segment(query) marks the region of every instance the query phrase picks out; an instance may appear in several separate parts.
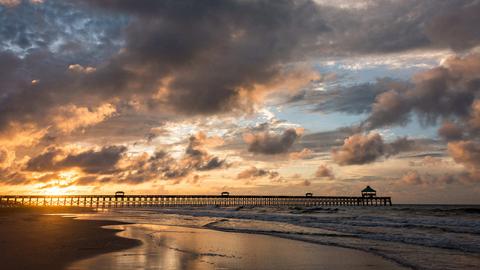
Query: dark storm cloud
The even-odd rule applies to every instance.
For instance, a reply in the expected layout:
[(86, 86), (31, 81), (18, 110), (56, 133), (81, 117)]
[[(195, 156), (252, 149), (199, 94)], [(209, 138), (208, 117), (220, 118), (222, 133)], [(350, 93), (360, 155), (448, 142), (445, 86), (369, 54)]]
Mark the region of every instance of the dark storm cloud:
[(183, 163), (188, 165), (185, 167), (203, 171), (210, 170), (226, 166), (226, 162), (217, 157), (210, 155), (204, 148), (206, 137), (203, 133), (199, 133), (194, 135), (189, 138), (189, 143), (186, 149), (184, 158), (182, 159)]
[[(15, 42), (17, 33), (30, 34), (28, 38), (31, 49), (22, 51), (26, 58), (21, 60), (26, 82), (37, 81), (36, 85), (24, 84), (0, 99), (0, 129), (13, 122), (49, 124), (47, 118), (38, 116), (52, 113), (55, 107), (70, 103), (80, 104), (93, 107), (119, 97), (128, 100), (134, 96), (141, 99), (147, 108), (166, 107), (188, 114), (207, 114), (227, 111), (240, 108), (250, 110), (257, 86), (266, 84), (292, 68), (287, 66), (289, 62), (299, 60), (316, 41), (316, 37), (327, 29), (320, 16), (317, 6), (312, 1), (242, 1), (229, 0), (223, 1), (89, 1), (89, 5), (72, 2), (64, 4), (56, 2), (37, 8), (53, 16), (45, 17), (39, 16), (41, 21), (34, 25), (28, 20), (36, 9), (26, 5), (4, 10), (6, 21), (3, 32), (7, 43)], [(72, 39), (72, 35), (85, 38), (75, 43), (88, 45), (80, 53), (64, 54), (56, 46)], [(118, 36), (124, 37), (124, 48), (114, 56), (83, 53), (101, 51), (100, 45), (118, 50)], [(96, 68), (95, 72), (84, 73), (66, 69), (70, 64), (80, 64), (85, 67), (92, 65)], [(121, 18), (128, 18), (129, 24), (122, 35), (118, 33), (127, 19)], [(36, 31), (36, 27), (53, 30)], [(57, 34), (59, 27), (68, 27)], [(103, 22), (101, 18), (114, 18)], [(90, 46), (92, 40), (99, 44)], [(59, 19), (51, 22), (50, 17)], [(85, 11), (90, 16), (85, 19)], [(58, 14), (61, 9), (65, 14)]]
[(245, 140), (248, 145), (248, 152), (270, 155), (287, 153), (290, 149), (294, 143), (301, 135), (297, 130), (292, 128), (286, 130), (280, 135), (275, 135), (268, 132), (269, 131), (255, 134), (249, 134), (245, 135)]
[(58, 166), (56, 158), (63, 152), (60, 149), (50, 148), (44, 152), (30, 159), (26, 164), (26, 170), (33, 171), (53, 171), (58, 169)]
[[(112, 103), (121, 115), (95, 130), (79, 135), (71, 140), (90, 136), (102, 141), (99, 145), (110, 144), (145, 136), (158, 121), (140, 121), (145, 111), (167, 120), (179, 119), (169, 114), (213, 114), (240, 109), (249, 111), (270, 82), (289, 74), (299, 61), (323, 57), (396, 52), (422, 48), (452, 48), (456, 50), (466, 50), (478, 45), (478, 1), (369, 1), (367, 8), (355, 9), (321, 6), (307, 0), (271, 0), (143, 1), (137, 0), (91, 1), (47, 1), (41, 5), (22, 4), (15, 7), (0, 9), (0, 132), (16, 124), (36, 124), (38, 128), (53, 129), (52, 116), (57, 114), (59, 107), (67, 105), (82, 106), (91, 111), (103, 103)], [(463, 58), (450, 59), (443, 66), (416, 75), (412, 86), (407, 83), (401, 87), (391, 86), (397, 83), (383, 79), (375, 83), (356, 86), (317, 96), (317, 110), (356, 113), (373, 112), (364, 126), (368, 129), (393, 124), (406, 123), (412, 113), (418, 113), (426, 124), (445, 118), (463, 118), (468, 139), (474, 136), (473, 127), (479, 130), (480, 122), (472, 112), (479, 85), (479, 61), (473, 54)], [(120, 161), (126, 159), (122, 148), (91, 150), (78, 153), (58, 153), (47, 151), (31, 159), (25, 169), (42, 172), (77, 167), (88, 174), (82, 181), (98, 182), (119, 181), (137, 183), (160, 178), (182, 178), (194, 172), (227, 167), (224, 160), (208, 153), (195, 137), (180, 158), (175, 159), (168, 155), (139, 158), (127, 168), (118, 168)], [(300, 135), (294, 131), (287, 131), (281, 135), (254, 136), (249, 147), (250, 152), (272, 154), (289, 152)], [(373, 140), (363, 156), (342, 159), (344, 163), (366, 162), (388, 156), (406, 146), (405, 142), (390, 144)], [(301, 142), (316, 150), (332, 145), (341, 147), (343, 139), (353, 132), (336, 131), (304, 137)], [(61, 134), (49, 134), (43, 138), (55, 136), (58, 142), (64, 141)], [(104, 140), (113, 134), (120, 137), (112, 142)], [(20, 175), (8, 172), (12, 179), (21, 179)], [(296, 101), (311, 97), (298, 95)], [(133, 117), (125, 117), (127, 113), (137, 114)], [(324, 142), (315, 141), (315, 135)]]
[(390, 52), (394, 52), (423, 47), (430, 45), (430, 41), (423, 32), (423, 24), (430, 19), (433, 14), (447, 5), (443, 3), (437, 5), (437, 9), (432, 9), (433, 1), (372, 1), (371, 5), (364, 9), (345, 9), (329, 8), (325, 14), (326, 20), (332, 31), (323, 37), (324, 44), (328, 44), (328, 52), (335, 54), (349, 52), (355, 53)]
[(444, 139), (447, 141), (452, 141), (461, 140), (463, 137), (463, 129), (454, 123), (447, 121), (446, 120), (438, 130), (438, 134)]
[[(309, 0), (221, 1), (136, 1), (132, 0), (106, 1), (48, 1), (41, 5), (23, 5), (2, 10), (0, 33), (3, 51), (12, 50), (26, 56), (19, 68), (24, 75), (23, 82), (38, 81), (37, 85), (10, 83), (9, 95), (0, 96), (0, 129), (12, 122), (32, 122), (47, 126), (49, 117), (39, 117), (53, 112), (56, 106), (72, 103), (93, 107), (120, 97), (124, 100), (139, 97), (148, 108), (170, 107), (187, 114), (209, 114), (239, 109), (250, 109), (258, 86), (264, 85), (292, 70), (288, 63), (302, 60), (316, 54), (321, 55), (389, 52), (438, 45), (430, 44), (424, 33), (425, 24), (434, 25), (451, 12), (463, 14), (472, 1), (375, 1), (365, 9), (348, 9), (320, 6)], [(72, 64), (95, 67), (97, 71), (87, 74), (73, 74), (65, 69)], [(369, 105), (349, 107), (341, 98), (336, 100), (343, 110), (354, 112), (366, 111)], [(465, 33), (475, 30), (467, 24), (459, 26)], [(368, 96), (361, 103), (368, 103)]]
[(370, 129), (395, 124), (403, 124), (408, 122), (410, 112), (415, 112), (425, 124), (435, 124), (438, 119), (445, 119), (449, 117), (465, 118), (469, 116), (474, 102), (480, 89), (480, 54), (473, 53), (463, 57), (452, 57), (446, 60), (441, 66), (425, 71), (420, 72), (413, 77), (414, 86), (410, 88), (395, 89), (378, 95), (375, 102), (372, 107), (372, 112), (365, 123), (365, 127)]
[(78, 153), (72, 153), (65, 156), (62, 156), (63, 151), (58, 149), (53, 148), (47, 149), (47, 151), (30, 159), (26, 164), (26, 169), (30, 171), (55, 171), (70, 168), (78, 168), (86, 173), (107, 174), (113, 172), (117, 164), (120, 160), (127, 149), (123, 146), (106, 146), (97, 151), (95, 150), (90, 150)]
[(406, 124), (409, 120), (410, 115), (409, 114), (412, 108), (410, 103), (406, 99), (402, 92), (399, 92), (394, 90), (390, 90), (377, 96), (372, 106), (372, 111), (366, 122), (367, 128), (372, 129), (378, 127), (385, 126), (393, 124)]
[(358, 165), (370, 163), (382, 157), (389, 157), (390, 155), (394, 155), (400, 152), (407, 151), (413, 149), (414, 143), (406, 138), (401, 138), (391, 143), (385, 143), (382, 137), (377, 133), (370, 133), (365, 135), (361, 134), (356, 134), (351, 136), (346, 139), (341, 147), (333, 149), (331, 153), (333, 161), (340, 165)]
[(66, 168), (76, 167), (87, 173), (93, 173), (104, 174), (111, 173), (115, 169), (115, 165), (119, 162), (122, 157), (122, 155), (126, 152), (127, 148), (123, 146), (108, 146), (104, 147), (98, 151), (91, 150), (77, 154), (70, 154), (66, 156), (63, 160), (58, 163), (59, 167)]
[[(239, 96), (241, 91), (251, 92), (256, 84), (265, 84), (281, 73), (282, 66), (300, 53), (303, 47), (313, 46), (317, 35), (326, 29), (315, 4), (310, 1), (195, 1), (141, 1), (87, 1), (108, 10), (132, 15), (134, 19), (126, 31), (127, 35), (125, 52), (109, 65), (107, 69), (119, 72), (125, 71), (127, 67), (143, 69), (146, 74), (132, 76), (127, 82), (139, 80), (148, 85), (148, 81), (152, 81), (171, 76), (168, 86), (170, 90), (166, 97), (169, 103), (179, 110), (188, 113), (212, 113), (226, 111), (239, 106)], [(105, 76), (110, 77), (108, 71)]]
[(320, 41), (325, 45), (320, 48), (325, 51), (332, 54), (355, 53), (381, 53), (396, 52), (421, 48), (439, 48), (466, 49), (474, 47), (478, 44), (480, 33), (477, 27), (480, 13), (478, 1), (471, 0), (443, 1), (427, 0), (421, 1), (409, 0), (401, 1), (369, 1), (366, 8), (354, 9), (342, 9), (327, 7), (322, 8), (326, 12), (322, 14), (331, 31), (320, 37)]
[(445, 45), (458, 50), (462, 50), (478, 46), (480, 39), (480, 30), (478, 26), (480, 23), (480, 2), (476, 1), (460, 1), (460, 3), (456, 3), (456, 5), (451, 5), (449, 9), (445, 10), (440, 14), (432, 19), (427, 25), (426, 32), (429, 38), (435, 43), (441, 45)]

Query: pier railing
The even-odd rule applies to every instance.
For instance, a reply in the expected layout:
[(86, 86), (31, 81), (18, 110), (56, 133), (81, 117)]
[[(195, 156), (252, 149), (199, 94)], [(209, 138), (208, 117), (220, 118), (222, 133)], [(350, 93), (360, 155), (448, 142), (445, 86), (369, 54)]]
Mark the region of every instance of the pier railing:
[(118, 207), (155, 207), (208, 206), (297, 206), (392, 206), (391, 197), (363, 197), (341, 196), (267, 196), (245, 195), (231, 195), (227, 196), (213, 195), (126, 195), (122, 196), (108, 195), (0, 195), (0, 207), (31, 206), (39, 207), (44, 206), (68, 206), (91, 207), (103, 208)]

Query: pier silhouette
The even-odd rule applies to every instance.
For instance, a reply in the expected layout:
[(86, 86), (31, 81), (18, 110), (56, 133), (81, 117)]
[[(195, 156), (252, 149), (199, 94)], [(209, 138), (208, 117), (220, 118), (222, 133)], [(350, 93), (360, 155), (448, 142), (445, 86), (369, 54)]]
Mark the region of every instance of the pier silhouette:
[(176, 207), (187, 206), (191, 207), (198, 206), (392, 206), (391, 197), (379, 197), (371, 193), (360, 196), (318, 196), (308, 193), (304, 196), (266, 195), (231, 195), (227, 192), (223, 192), (219, 195), (128, 195), (123, 192), (118, 192), (114, 195), (0, 195), (0, 207), (29, 206), (41, 207), (42, 206), (70, 206), (107, 208), (114, 207)]

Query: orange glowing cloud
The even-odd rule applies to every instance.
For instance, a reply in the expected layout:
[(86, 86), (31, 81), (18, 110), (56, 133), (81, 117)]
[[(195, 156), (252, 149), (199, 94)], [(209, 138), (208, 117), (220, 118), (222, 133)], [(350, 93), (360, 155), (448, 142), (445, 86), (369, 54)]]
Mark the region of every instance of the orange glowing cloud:
[(104, 103), (95, 109), (90, 109), (86, 107), (79, 107), (72, 104), (60, 107), (57, 110), (57, 114), (54, 116), (53, 121), (58, 129), (65, 133), (69, 133), (79, 128), (91, 126), (99, 123), (110, 117), (115, 114), (116, 108), (112, 104), (108, 103)]

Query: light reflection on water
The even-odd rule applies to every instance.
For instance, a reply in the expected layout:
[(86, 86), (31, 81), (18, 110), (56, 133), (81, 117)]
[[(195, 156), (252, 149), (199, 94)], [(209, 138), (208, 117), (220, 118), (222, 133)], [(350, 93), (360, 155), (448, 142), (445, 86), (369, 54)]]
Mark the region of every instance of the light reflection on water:
[(381, 258), (362, 252), (348, 249), (318, 245), (314, 244), (262, 235), (223, 232), (204, 229), (189, 228), (172, 226), (139, 224), (119, 225), (110, 227), (126, 230), (119, 233), (120, 236), (142, 240), (143, 245), (128, 250), (100, 255), (96, 257), (77, 262), (70, 266), (68, 270), (78, 270), (95, 269), (101, 270), (120, 269), (124, 270), (137, 269), (280, 269), (402, 269), (392, 263)]

